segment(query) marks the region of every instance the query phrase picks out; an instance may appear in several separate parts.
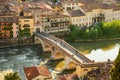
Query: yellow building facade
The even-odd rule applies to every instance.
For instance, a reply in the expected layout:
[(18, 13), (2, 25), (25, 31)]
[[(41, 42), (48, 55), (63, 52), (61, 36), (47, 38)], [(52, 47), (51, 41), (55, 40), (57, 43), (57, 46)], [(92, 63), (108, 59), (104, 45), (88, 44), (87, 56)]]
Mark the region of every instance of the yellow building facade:
[(30, 30), (30, 35), (32, 35), (34, 30), (34, 22), (33, 17), (27, 17), (23, 16), (25, 17), (20, 17), (19, 20), (19, 26), (21, 30), (28, 29)]
[(97, 65), (93, 63), (94, 64), (90, 63), (92, 64), (87, 64), (77, 65), (76, 68), (76, 74), (77, 74), (79, 78), (84, 78), (87, 74), (88, 72), (94, 70), (98, 68), (98, 65)]

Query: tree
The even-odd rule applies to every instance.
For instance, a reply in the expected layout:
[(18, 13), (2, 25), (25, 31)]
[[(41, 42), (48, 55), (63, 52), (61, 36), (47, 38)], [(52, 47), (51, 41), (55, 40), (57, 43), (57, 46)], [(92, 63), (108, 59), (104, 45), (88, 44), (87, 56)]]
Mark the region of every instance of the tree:
[(17, 72), (13, 72), (15, 73), (10, 73), (6, 75), (5, 74), (4, 80), (22, 80), (18, 74)]
[(114, 62), (114, 66), (111, 70), (110, 72), (111, 76), (111, 80), (119, 80), (120, 78), (120, 50), (119, 48), (119, 53), (117, 57)]
[(22, 2), (26, 2), (28, 0), (21, 0)]
[(79, 30), (78, 26), (74, 25), (70, 25), (70, 30), (72, 31)]
[(55, 3), (58, 1), (56, 0), (51, 0)]
[(78, 39), (79, 35), (79, 30), (78, 26), (72, 25), (70, 25), (70, 31), (71, 31), (69, 35), (69, 41), (74, 41)]

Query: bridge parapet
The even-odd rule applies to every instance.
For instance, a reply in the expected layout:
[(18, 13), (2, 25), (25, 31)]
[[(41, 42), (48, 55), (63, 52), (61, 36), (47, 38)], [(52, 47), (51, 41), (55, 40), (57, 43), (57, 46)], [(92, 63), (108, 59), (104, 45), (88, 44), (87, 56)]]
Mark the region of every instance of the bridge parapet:
[[(52, 35), (42, 32), (40, 33), (36, 33), (36, 37), (40, 38), (40, 40), (42, 44), (42, 45), (44, 48), (43, 49), (44, 51), (49, 50), (51, 51), (52, 55), (54, 58), (54, 59), (58, 59), (63, 58), (65, 59), (66, 65), (70, 65), (68, 64), (72, 62), (76, 64), (76, 65), (80, 65), (86, 63), (91, 63), (93, 62), (82, 54), (80, 53), (82, 52), (80, 52), (76, 49), (63, 40), (60, 39)], [(62, 57), (61, 55), (62, 53)]]
[(40, 39), (42, 41), (40, 41), (43, 47), (47, 50), (46, 48), (50, 49), (52, 54), (56, 60), (57, 59), (64, 58), (66, 65), (66, 66), (68, 69), (72, 68), (76, 68), (76, 73), (79, 77), (83, 77), (88, 73), (86, 72), (90, 71), (94, 69), (98, 69), (96, 68), (102, 63), (95, 63), (86, 57), (79, 51), (73, 47), (63, 40), (60, 39), (56, 37), (49, 34), (43, 33), (38, 33), (37, 32), (36, 37)]

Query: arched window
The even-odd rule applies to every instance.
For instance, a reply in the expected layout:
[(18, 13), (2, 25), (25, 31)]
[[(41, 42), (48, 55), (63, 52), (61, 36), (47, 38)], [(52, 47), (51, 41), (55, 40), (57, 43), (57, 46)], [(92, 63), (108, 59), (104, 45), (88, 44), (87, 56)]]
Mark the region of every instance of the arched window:
[(31, 26), (28, 24), (24, 24), (23, 27), (25, 28), (29, 28)]

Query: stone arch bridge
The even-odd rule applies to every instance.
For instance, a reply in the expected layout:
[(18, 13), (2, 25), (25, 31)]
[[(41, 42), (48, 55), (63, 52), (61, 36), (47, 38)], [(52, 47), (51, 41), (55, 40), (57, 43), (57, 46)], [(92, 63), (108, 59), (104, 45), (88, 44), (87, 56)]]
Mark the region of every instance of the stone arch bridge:
[[(74, 68), (75, 68), (77, 64), (78, 65), (87, 64), (92, 63), (92, 61), (86, 57), (80, 52), (69, 44), (63, 40), (56, 37), (52, 35), (48, 34), (44, 32), (39, 32), (41, 33), (36, 33), (35, 40), (40, 42), (42, 46), (44, 52), (45, 51), (51, 51), (52, 58), (57, 59), (65, 58), (64, 59), (66, 64), (66, 68), (71, 68), (69, 69)], [(71, 64), (72, 66), (72, 67), (70, 66)]]

